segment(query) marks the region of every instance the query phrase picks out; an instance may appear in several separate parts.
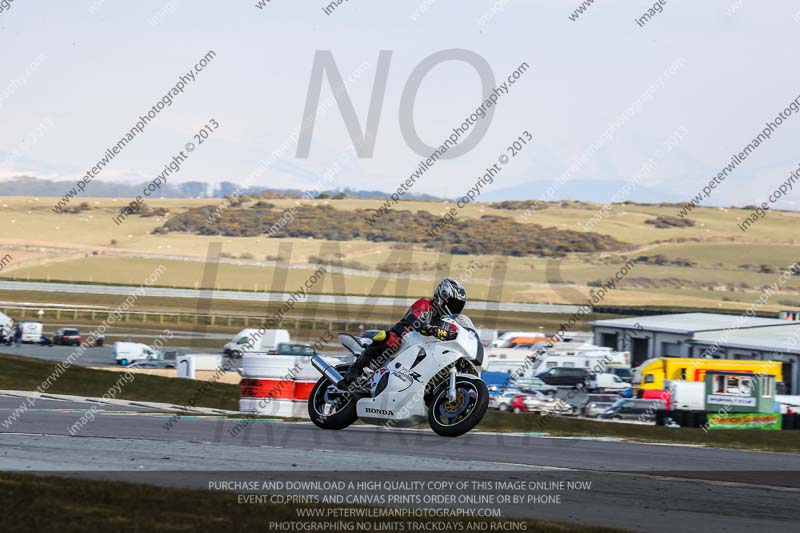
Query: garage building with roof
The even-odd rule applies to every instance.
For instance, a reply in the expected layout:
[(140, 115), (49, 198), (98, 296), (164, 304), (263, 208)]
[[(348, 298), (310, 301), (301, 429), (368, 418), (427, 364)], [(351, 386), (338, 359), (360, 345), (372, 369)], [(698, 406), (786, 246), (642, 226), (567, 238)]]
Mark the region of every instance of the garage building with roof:
[(685, 313), (602, 320), (591, 322), (595, 344), (617, 350), (630, 352), (633, 366), (637, 366), (647, 359), (657, 357), (708, 357), (728, 359), (780, 360), (784, 363), (783, 374), (788, 394), (800, 394), (800, 322), (771, 318), (709, 313)]

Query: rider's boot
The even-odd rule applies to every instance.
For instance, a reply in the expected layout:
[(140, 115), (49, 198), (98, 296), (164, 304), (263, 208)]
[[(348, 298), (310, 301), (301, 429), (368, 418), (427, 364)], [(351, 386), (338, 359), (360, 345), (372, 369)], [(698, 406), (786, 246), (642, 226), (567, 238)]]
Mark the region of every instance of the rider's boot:
[(344, 383), (346, 387), (356, 382), (363, 374), (363, 369), (367, 366), (371, 359), (370, 355), (365, 351), (357, 358), (348, 370), (344, 378)]

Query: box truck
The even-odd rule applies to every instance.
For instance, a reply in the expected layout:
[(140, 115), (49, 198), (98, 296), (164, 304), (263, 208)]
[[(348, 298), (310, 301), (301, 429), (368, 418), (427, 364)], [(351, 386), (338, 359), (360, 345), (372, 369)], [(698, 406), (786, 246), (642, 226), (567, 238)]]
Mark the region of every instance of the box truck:
[(775, 376), (776, 381), (782, 386), (782, 363), (777, 361), (712, 359), (661, 357), (647, 360), (635, 369), (633, 384), (638, 396), (643, 397), (646, 390), (661, 391), (665, 389), (665, 381), (672, 380), (704, 382), (706, 371), (719, 371), (742, 372)]

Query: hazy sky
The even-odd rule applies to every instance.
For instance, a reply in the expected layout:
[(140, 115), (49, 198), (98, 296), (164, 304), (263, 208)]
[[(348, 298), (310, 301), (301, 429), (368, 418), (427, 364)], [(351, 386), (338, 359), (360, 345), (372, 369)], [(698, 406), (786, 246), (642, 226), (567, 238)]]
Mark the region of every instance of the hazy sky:
[[(415, 170), (421, 157), (405, 143), (399, 125), (400, 96), (412, 70), (428, 55), (451, 47), (472, 50), (487, 60), (499, 83), (524, 61), (531, 67), (499, 102), (486, 135), (468, 154), (438, 163), (416, 186), (417, 191), (452, 197), (468, 188), (525, 129), (535, 140), (507, 164), (491, 188), (496, 191), (532, 181), (557, 178), (573, 167), (570, 177), (582, 179), (630, 179), (676, 129), (685, 128), (685, 136), (640, 183), (690, 197), (800, 94), (796, 51), (800, 49), (800, 3), (787, 1), (725, 0), (696, 2), (669, 0), (661, 13), (641, 27), (635, 21), (652, 2), (598, 0), (574, 22), (568, 18), (580, 2), (560, 0), (428, 0), (405, 2), (347, 0), (326, 16), (319, 1), (272, 0), (259, 10), (255, 0), (235, 2), (188, 0), (123, 2), (119, 0), (63, 1), (14, 0), (0, 15), (0, 177), (27, 174), (60, 179), (78, 179), (210, 49), (217, 56), (96, 179), (144, 181), (155, 176), (211, 117), (221, 126), (197, 149), (173, 180), (244, 181), (301, 123), (315, 50), (331, 50), (344, 78), (361, 67), (364, 73), (348, 89), (363, 129), (381, 49), (393, 51), (373, 157), (360, 159), (348, 155), (352, 145), (339, 109), (333, 105), (317, 122), (308, 159), (295, 158), (295, 144), (258, 178), (257, 185), (306, 188), (337, 159), (343, 168), (330, 185), (391, 191)], [(415, 102), (414, 120), (421, 139), (437, 145), (482, 101), (477, 70), (461, 61), (436, 66), (424, 79)], [(713, 203), (759, 203), (800, 164), (800, 116), (792, 115), (714, 192)], [(682, 65), (587, 156), (580, 157), (679, 58)], [(323, 84), (322, 101), (331, 95), (327, 80)], [(800, 205), (799, 190), (790, 204)]]

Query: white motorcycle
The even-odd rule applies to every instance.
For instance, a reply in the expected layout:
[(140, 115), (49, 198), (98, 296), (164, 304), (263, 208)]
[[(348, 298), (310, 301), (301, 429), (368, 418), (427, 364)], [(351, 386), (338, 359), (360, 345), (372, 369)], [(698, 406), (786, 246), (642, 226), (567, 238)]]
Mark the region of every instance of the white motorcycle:
[[(391, 427), (405, 427), (417, 425), (427, 419), (431, 428), (439, 435), (453, 437), (465, 434), (478, 424), (487, 410), (489, 399), (488, 388), (479, 375), (488, 362), (472, 321), (466, 315), (454, 315), (442, 319), (444, 330), (449, 331), (448, 340), (440, 340), (411, 331), (406, 335), (398, 353), (384, 362), (370, 375), (363, 376), (353, 384), (346, 386), (342, 377), (350, 365), (331, 366), (321, 355), (312, 357), (312, 365), (323, 374), (312, 390), (308, 403), (309, 415), (314, 424), (323, 429), (342, 429), (360, 419), (366, 423)], [(370, 341), (340, 333), (339, 338), (345, 348), (358, 357)]]

